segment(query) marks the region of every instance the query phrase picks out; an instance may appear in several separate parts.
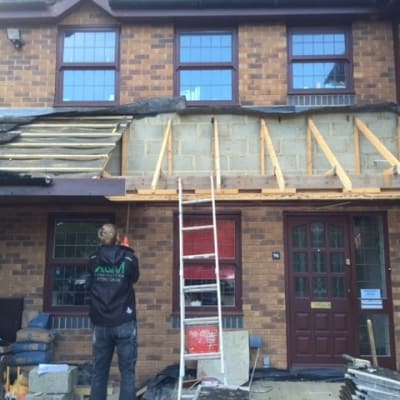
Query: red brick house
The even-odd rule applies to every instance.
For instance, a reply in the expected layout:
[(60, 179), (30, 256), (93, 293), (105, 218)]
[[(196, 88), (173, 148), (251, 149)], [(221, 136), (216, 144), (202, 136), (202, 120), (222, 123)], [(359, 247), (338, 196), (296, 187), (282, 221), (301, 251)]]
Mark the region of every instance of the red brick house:
[[(137, 286), (139, 337), (138, 375), (141, 382), (179, 359), (177, 176), (182, 177), (185, 192), (192, 197), (205, 192), (210, 173), (215, 176), (222, 279), (224, 326), (228, 329), (244, 329), (264, 339), (262, 354), (270, 356), (272, 367), (286, 368), (342, 365), (341, 353), (370, 358), (366, 321), (370, 317), (374, 324), (379, 365), (398, 368), (400, 357), (400, 182), (399, 178), (400, 156), (400, 0), (303, 0), (184, 0), (0, 0), (0, 45), (3, 56), (0, 62), (0, 298), (24, 298), (23, 323), (40, 310), (49, 312), (58, 335), (54, 356), (56, 361), (79, 363), (90, 361), (91, 335), (81, 277), (85, 270), (87, 255), (96, 247), (96, 229), (102, 221), (113, 221), (121, 227), (141, 261), (141, 279)], [(192, 315), (207, 315), (215, 306), (204, 298), (193, 304)], [(206, 247), (210, 237), (192, 236), (191, 246)], [(197, 281), (200, 264), (192, 263), (190, 279)], [(203, 210), (192, 209), (190, 220), (205, 218)]]

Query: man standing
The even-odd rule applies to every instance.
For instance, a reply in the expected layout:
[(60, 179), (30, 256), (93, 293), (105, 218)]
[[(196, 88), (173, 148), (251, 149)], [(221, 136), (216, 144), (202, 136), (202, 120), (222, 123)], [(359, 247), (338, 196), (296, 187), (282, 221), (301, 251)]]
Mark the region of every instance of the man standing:
[(88, 286), (90, 301), (90, 309), (89, 314), (93, 327), (93, 372), (91, 390), (91, 400), (106, 400), (109, 372), (114, 351), (116, 347), (118, 358), (118, 364), (121, 378), (119, 400), (136, 400), (135, 375), (135, 369), (137, 354), (137, 336), (135, 295), (133, 284), (137, 282), (139, 277), (139, 269), (138, 260), (131, 248), (119, 244), (119, 237), (116, 227), (112, 224), (104, 224), (98, 231), (100, 246), (96, 253), (89, 258), (89, 271)]

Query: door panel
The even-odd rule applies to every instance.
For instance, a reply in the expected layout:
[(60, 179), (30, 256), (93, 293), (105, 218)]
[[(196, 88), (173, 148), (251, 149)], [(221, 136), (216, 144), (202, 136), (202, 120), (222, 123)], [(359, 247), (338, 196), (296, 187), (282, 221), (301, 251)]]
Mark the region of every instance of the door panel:
[(351, 307), (348, 290), (349, 272), (345, 264), (349, 257), (348, 232), (345, 218), (320, 217), (311, 219), (292, 217), (288, 222), (288, 291), (290, 295), (289, 319), (290, 329), (291, 359), (294, 364), (343, 364), (342, 353), (350, 353), (353, 345), (350, 333), (352, 324), (351, 315)]

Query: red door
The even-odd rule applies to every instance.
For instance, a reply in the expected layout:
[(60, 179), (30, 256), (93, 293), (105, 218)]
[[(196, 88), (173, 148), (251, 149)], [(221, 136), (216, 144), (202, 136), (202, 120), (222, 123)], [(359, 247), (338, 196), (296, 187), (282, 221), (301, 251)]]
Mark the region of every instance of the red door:
[(332, 217), (326, 216), (318, 217), (290, 217), (287, 221), (287, 247), (289, 330), (289, 357), (291, 366), (343, 364), (342, 353), (354, 354), (355, 343), (354, 342), (353, 321), (350, 283), (351, 279), (349, 239), (346, 218), (339, 216)]

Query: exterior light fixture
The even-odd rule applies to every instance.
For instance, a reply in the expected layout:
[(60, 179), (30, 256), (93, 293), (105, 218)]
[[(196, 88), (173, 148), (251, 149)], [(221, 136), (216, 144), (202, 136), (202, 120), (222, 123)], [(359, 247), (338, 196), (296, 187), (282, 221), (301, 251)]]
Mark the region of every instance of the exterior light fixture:
[(7, 28), (7, 37), (13, 45), (15, 49), (20, 50), (23, 46), (25, 43), (22, 39), (20, 30), (17, 28)]

